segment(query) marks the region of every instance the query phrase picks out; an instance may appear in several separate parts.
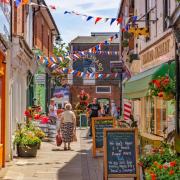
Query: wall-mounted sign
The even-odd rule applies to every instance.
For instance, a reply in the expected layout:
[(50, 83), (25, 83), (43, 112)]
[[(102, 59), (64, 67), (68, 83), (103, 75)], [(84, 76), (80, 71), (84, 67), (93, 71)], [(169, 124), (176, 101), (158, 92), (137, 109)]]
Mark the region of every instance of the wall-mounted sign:
[(111, 72), (114, 73), (122, 73), (123, 71), (123, 66), (124, 66), (122, 62), (120, 61), (111, 61), (110, 64)]
[(55, 88), (53, 96), (57, 98), (68, 97), (69, 95), (69, 87), (67, 86), (65, 87), (57, 87)]
[(45, 74), (36, 74), (35, 77), (35, 82), (36, 84), (40, 84), (44, 85), (45, 83)]
[(157, 42), (154, 44), (149, 48), (141, 53), (140, 52), (140, 56), (142, 67), (142, 68), (146, 68), (147, 67), (161, 64), (162, 62), (166, 62), (175, 58), (175, 42), (172, 34), (164, 38), (160, 41), (157, 44)]

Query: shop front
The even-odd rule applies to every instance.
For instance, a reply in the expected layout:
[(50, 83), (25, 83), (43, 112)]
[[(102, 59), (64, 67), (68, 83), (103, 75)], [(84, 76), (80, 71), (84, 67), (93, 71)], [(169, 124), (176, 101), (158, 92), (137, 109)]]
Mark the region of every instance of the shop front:
[[(134, 100), (134, 105), (141, 107), (139, 113), (140, 120), (139, 125), (139, 129), (141, 137), (141, 141), (142, 147), (144, 147), (149, 144), (155, 147), (159, 146), (164, 137), (175, 129), (175, 108), (174, 97), (166, 99), (158, 95), (154, 96), (155, 95), (150, 94), (150, 82), (159, 78), (168, 77), (174, 80), (175, 74), (175, 61), (174, 63), (175, 55), (175, 48), (173, 39), (172, 34), (167, 34), (166, 36), (160, 39), (155, 43), (148, 47), (140, 53), (141, 72), (134, 76), (127, 82), (125, 84), (124, 94), (125, 98)], [(134, 111), (134, 115), (138, 113)]]

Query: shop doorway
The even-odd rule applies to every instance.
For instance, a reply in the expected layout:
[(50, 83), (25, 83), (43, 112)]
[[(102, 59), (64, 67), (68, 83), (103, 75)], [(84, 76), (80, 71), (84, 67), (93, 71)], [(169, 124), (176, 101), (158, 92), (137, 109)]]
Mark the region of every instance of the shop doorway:
[(101, 107), (101, 113), (103, 116), (107, 116), (110, 115), (110, 99), (108, 98), (98, 98), (97, 100)]

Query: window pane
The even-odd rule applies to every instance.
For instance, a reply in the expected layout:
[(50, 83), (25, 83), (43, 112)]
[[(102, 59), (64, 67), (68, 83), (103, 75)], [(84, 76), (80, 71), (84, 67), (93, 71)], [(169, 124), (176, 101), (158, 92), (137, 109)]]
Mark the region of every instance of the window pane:
[(167, 128), (167, 124), (166, 117), (167, 116), (166, 111), (166, 101), (162, 101), (164, 100), (161, 98), (157, 98), (156, 103), (156, 133), (157, 135), (161, 135), (161, 136), (163, 135), (163, 131)]
[(167, 123), (168, 127), (167, 125), (168, 129), (167, 127), (167, 133), (169, 133), (175, 129), (175, 103), (171, 102), (173, 101), (168, 101), (167, 104)]

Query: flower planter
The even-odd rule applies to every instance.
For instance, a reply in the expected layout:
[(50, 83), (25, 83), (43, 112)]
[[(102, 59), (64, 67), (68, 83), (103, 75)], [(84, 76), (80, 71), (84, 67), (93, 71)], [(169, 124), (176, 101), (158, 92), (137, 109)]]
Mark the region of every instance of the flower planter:
[(37, 144), (37, 149), (40, 150), (41, 146), (41, 142)]
[(36, 157), (37, 153), (38, 145), (32, 145), (34, 146), (30, 145), (28, 146), (17, 145), (17, 151), (18, 157)]
[(168, 93), (170, 94), (163, 93), (163, 100), (168, 101), (174, 99), (174, 94), (172, 93)]

